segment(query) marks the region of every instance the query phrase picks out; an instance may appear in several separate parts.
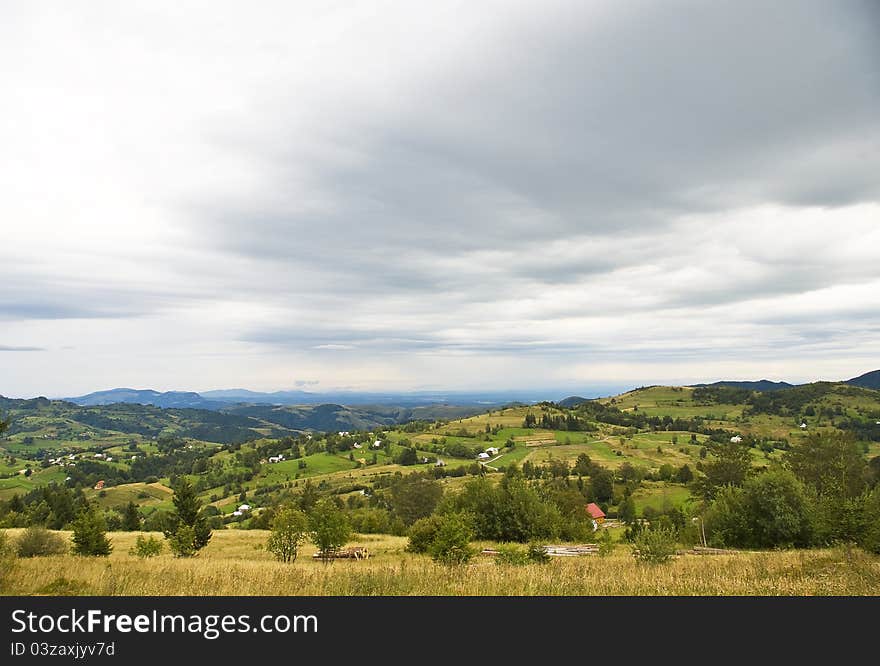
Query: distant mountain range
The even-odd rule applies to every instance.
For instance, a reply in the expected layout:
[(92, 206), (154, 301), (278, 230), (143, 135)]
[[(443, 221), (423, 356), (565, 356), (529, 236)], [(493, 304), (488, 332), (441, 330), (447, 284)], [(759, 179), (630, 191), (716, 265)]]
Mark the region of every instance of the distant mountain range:
[[(177, 391), (160, 392), (147, 389), (118, 388), (62, 399), (81, 406), (100, 406), (120, 403), (148, 405), (164, 408), (186, 408), (218, 411), (234, 405), (253, 405), (280, 406), (332, 404), (350, 406), (390, 406), (406, 408), (434, 405), (448, 405), (491, 408), (514, 403), (528, 404), (555, 398), (549, 390), (520, 391), (452, 392), (421, 391), (376, 393), (349, 391), (322, 393), (293, 390), (270, 392), (259, 392), (243, 389), (212, 390), (203, 392)], [(693, 385), (693, 387), (726, 386), (766, 392), (790, 388), (797, 385), (782, 381), (778, 382), (764, 379), (756, 381), (727, 380)], [(590, 399), (623, 391), (625, 387), (619, 385), (590, 392), (587, 397), (573, 395), (557, 401), (560, 405), (570, 407)], [(880, 370), (875, 370), (841, 383), (867, 388), (880, 389)]]
[[(334, 404), (341, 405), (368, 405), (406, 407), (410, 408), (432, 405), (450, 405), (492, 408), (513, 403), (531, 403), (549, 399), (548, 392), (531, 391), (449, 392), (436, 392), (418, 391), (402, 393), (379, 393), (344, 391), (328, 393), (316, 393), (301, 391), (256, 392), (245, 389), (212, 390), (200, 393), (179, 391), (160, 392), (147, 389), (118, 388), (91, 393), (86, 395), (60, 399), (82, 406), (101, 406), (120, 403), (149, 405), (165, 408), (188, 408), (218, 410), (241, 404), (278, 406)], [(596, 392), (592, 397), (598, 397), (604, 393)]]
[[(697, 387), (718, 386), (724, 386), (749, 389), (763, 392), (774, 391), (782, 389), (791, 388), (797, 385), (782, 381), (778, 382), (763, 379), (756, 381), (720, 381), (708, 384), (696, 384), (691, 386)], [(840, 382), (841, 383), (857, 386), (863, 388), (880, 389), (880, 370), (875, 370), (851, 379)]]

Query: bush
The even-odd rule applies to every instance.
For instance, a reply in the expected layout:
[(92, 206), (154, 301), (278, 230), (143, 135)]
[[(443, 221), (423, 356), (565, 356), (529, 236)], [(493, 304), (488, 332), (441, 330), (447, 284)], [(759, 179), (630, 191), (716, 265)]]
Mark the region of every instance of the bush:
[(598, 556), (603, 557), (610, 555), (614, 549), (614, 542), (608, 529), (600, 529), (597, 540), (598, 546)]
[(475, 554), (475, 550), (469, 546), (473, 534), (472, 521), (469, 515), (462, 513), (451, 513), (441, 516), (438, 529), (428, 550), (433, 560), (438, 563), (448, 565), (459, 565), (467, 563)]
[(146, 537), (139, 535), (136, 540), (135, 546), (130, 549), (129, 554), (142, 558), (148, 558), (156, 556), (160, 554), (163, 548), (163, 543), (154, 537)]
[(650, 564), (661, 564), (667, 562), (675, 555), (676, 543), (674, 531), (667, 528), (651, 528), (642, 531), (635, 539), (633, 546), (633, 554), (639, 561)]
[(536, 543), (530, 543), (527, 549), (527, 555), (530, 562), (534, 563), (543, 564), (548, 563), (551, 559), (544, 544)]
[(442, 523), (441, 515), (434, 514), (418, 520), (408, 530), (409, 539), (406, 551), (414, 553), (427, 553), (437, 534)]
[(16, 544), (16, 551), (19, 557), (32, 557), (64, 554), (67, 550), (67, 544), (61, 536), (42, 527), (32, 526), (20, 535)]
[(495, 558), (496, 565), (504, 565), (519, 566), (529, 564), (530, 560), (528, 551), (524, 548), (511, 544), (506, 544), (498, 547), (498, 553)]

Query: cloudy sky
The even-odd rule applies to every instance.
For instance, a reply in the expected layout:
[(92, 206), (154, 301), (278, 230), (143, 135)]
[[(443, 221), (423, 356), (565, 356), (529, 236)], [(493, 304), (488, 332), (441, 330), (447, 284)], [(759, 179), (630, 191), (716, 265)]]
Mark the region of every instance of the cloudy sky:
[(880, 4), (867, 1), (726, 2), (504, 1), (94, 2), (11, 0), (0, 5), (0, 394), (61, 396), (120, 386), (197, 390), (242, 387), (258, 390), (547, 388), (731, 379), (841, 380), (880, 366)]

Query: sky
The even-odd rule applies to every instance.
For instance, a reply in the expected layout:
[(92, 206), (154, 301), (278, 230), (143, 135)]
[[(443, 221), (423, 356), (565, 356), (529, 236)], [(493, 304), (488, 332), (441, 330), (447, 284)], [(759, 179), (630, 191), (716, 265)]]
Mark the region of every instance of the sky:
[(128, 2), (8, 0), (0, 8), (0, 395), (67, 396), (120, 386), (166, 390), (252, 389), (369, 390), (579, 388), (739, 379), (840, 380), (880, 367), (880, 5), (872, 1), (502, 1)]

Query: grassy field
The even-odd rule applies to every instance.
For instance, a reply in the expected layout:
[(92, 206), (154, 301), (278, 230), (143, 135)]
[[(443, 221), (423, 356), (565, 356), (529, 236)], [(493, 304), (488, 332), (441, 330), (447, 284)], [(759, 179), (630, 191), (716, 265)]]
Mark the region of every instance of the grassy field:
[(327, 566), (311, 559), (314, 548), (306, 545), (297, 563), (287, 565), (274, 562), (264, 548), (267, 532), (228, 530), (216, 532), (209, 546), (195, 559), (175, 559), (167, 553), (145, 561), (127, 554), (137, 533), (111, 533), (115, 552), (108, 558), (79, 558), (71, 555), (17, 560), (0, 594), (104, 595), (625, 595), (880, 595), (880, 557), (834, 549), (803, 551), (742, 553), (717, 556), (683, 555), (665, 565), (654, 566), (637, 563), (623, 544), (608, 557), (554, 558), (549, 564), (518, 567), (497, 566), (491, 557), (479, 556), (468, 566), (450, 568), (435, 565), (425, 556), (405, 553), (405, 538), (380, 535), (359, 535), (349, 543), (368, 547), (375, 556), (366, 561), (341, 560)]

